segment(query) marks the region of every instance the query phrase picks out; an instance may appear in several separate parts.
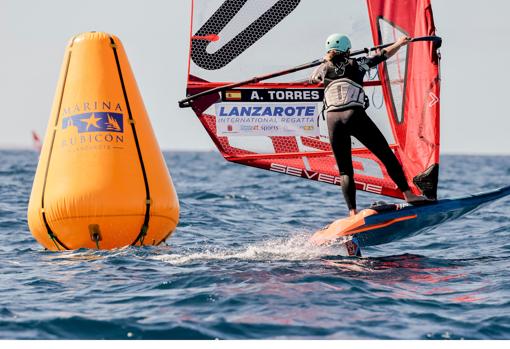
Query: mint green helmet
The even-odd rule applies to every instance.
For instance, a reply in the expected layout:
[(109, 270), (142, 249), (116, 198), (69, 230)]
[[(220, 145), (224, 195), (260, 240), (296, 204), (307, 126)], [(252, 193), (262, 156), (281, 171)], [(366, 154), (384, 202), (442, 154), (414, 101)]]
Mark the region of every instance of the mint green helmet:
[(325, 48), (326, 46), (326, 52), (333, 50), (335, 51), (344, 53), (350, 50), (352, 46), (351, 47), (351, 42), (347, 35), (340, 34), (336, 33), (331, 35), (327, 38)]

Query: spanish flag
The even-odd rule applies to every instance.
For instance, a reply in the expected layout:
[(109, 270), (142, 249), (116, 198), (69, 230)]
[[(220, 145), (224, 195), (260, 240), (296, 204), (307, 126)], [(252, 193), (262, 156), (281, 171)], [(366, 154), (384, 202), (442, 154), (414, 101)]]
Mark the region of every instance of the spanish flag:
[(229, 90), (225, 92), (225, 100), (230, 100), (239, 101), (242, 99), (242, 95), (241, 91), (237, 90)]

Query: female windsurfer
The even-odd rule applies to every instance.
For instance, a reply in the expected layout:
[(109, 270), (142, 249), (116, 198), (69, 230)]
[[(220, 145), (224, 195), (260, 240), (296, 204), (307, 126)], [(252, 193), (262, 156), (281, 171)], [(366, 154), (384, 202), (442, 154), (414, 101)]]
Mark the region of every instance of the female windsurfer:
[(351, 216), (356, 214), (356, 192), (351, 150), (351, 136), (355, 137), (367, 147), (384, 165), (389, 175), (403, 193), (406, 202), (413, 204), (419, 204), (429, 201), (426, 197), (414, 195), (408, 185), (401, 165), (389, 146), (384, 136), (366, 113), (367, 99), (363, 90), (363, 83), (364, 75), (371, 69), (395, 54), (398, 50), (409, 42), (410, 38), (404, 36), (395, 43), (370, 57), (354, 58), (349, 57), (351, 46), (350, 40), (347, 36), (339, 34), (333, 34), (326, 40), (326, 51), (325, 62), (316, 69), (310, 78), (310, 83), (323, 83), (325, 87), (325, 106), (327, 113), (327, 123), (331, 145), (340, 173), (342, 184), (342, 190)]

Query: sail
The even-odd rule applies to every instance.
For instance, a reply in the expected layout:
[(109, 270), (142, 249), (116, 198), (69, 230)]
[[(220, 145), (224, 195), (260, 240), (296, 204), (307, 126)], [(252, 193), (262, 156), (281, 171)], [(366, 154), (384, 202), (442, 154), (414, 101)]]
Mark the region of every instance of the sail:
[[(348, 0), (193, 0), (187, 91), (191, 95), (230, 83), (295, 66), (320, 58), (324, 53), (324, 40), (330, 33), (339, 32), (349, 35), (355, 49), (393, 42), (402, 35), (415, 36), (434, 35), (434, 24), (429, 0), (369, 0), (365, 2)], [(331, 150), (326, 123), (321, 116), (323, 108), (323, 87), (306, 83), (312, 70), (305, 70), (263, 82), (254, 83), (203, 96), (194, 100), (191, 106), (216, 146), (226, 160), (275, 172), (336, 185), (341, 184), (337, 166)], [(366, 77), (365, 90), (371, 101), (368, 114), (380, 129), (403, 166), (410, 187), (417, 193), (422, 192), (432, 197), (436, 195), (439, 153), (439, 59), (436, 46), (429, 42), (421, 42), (406, 47)], [(383, 195), (401, 198), (402, 194), (390, 178), (382, 163), (357, 140), (352, 138), (353, 164), (357, 189)]]
[(40, 153), (42, 148), (42, 144), (41, 140), (39, 136), (36, 132), (37, 131), (32, 131), (32, 135), (33, 149), (39, 153)]

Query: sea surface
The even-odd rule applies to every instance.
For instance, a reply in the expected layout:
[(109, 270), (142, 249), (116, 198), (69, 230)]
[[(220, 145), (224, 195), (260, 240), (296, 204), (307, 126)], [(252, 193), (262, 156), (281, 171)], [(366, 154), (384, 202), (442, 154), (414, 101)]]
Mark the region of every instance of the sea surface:
[[(510, 339), (510, 198), (503, 199), (474, 213), (429, 232), (398, 243), (365, 249), (363, 258), (345, 258), (343, 248), (312, 247), (307, 240), (314, 231), (347, 213), (340, 191), (337, 187), (228, 163), (216, 152), (192, 152), (164, 153), (180, 199), (181, 207), (180, 224), (165, 246), (121, 249), (110, 251), (82, 250), (67, 252), (46, 252), (32, 237), (27, 226), (26, 212), (38, 155), (30, 151), (0, 151), (0, 333), (0, 339), (431, 339)], [(508, 185), (510, 181), (510, 156), (443, 156), (441, 165), (439, 194), (442, 198), (460, 196)], [(358, 192), (359, 207), (367, 206), (378, 197)]]

